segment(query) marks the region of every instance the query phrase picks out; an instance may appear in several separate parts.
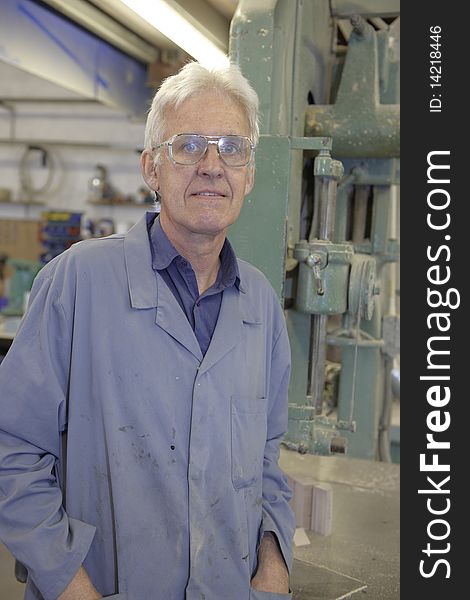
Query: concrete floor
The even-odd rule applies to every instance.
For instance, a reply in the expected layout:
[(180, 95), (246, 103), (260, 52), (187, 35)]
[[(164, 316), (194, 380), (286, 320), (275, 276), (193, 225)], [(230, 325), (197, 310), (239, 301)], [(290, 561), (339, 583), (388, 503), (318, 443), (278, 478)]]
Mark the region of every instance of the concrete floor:
[(0, 600), (23, 600), (25, 584), (18, 583), (15, 578), (14, 573), (14, 559), (5, 547), (0, 542)]
[(292, 476), (312, 477), (315, 481), (331, 485), (333, 496), (332, 534), (325, 537), (312, 532), (307, 532), (311, 545), (294, 548), (294, 564), (292, 582), (295, 600), (337, 600), (345, 598), (369, 598), (373, 600), (396, 600), (400, 599), (399, 568), (399, 527), (400, 523), (399, 498), (399, 465), (342, 457), (324, 457), (300, 454), (282, 449), (280, 464), (286, 473)]
[[(333, 491), (333, 505), (332, 534), (325, 537), (312, 532), (307, 532), (311, 545), (294, 548), (294, 564), (291, 584), (294, 592), (294, 600), (340, 600), (348, 598), (368, 598), (372, 600), (399, 600), (399, 465), (381, 463), (351, 458), (302, 455), (282, 449), (280, 463), (285, 472), (292, 476), (298, 475), (313, 477), (315, 481), (330, 484)], [(14, 560), (6, 549), (0, 543), (0, 600), (22, 600), (24, 586), (16, 582), (14, 576)]]

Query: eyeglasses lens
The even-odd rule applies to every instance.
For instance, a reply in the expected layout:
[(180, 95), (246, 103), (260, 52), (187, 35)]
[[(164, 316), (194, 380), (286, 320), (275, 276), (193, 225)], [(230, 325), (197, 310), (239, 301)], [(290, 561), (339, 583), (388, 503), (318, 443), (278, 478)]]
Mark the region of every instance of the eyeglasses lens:
[[(187, 165), (196, 164), (205, 154), (209, 142), (204, 136), (185, 134), (181, 134), (176, 136), (172, 143), (172, 154), (174, 161), (180, 164)], [(222, 136), (217, 140), (219, 154), (223, 161), (229, 166), (243, 166), (248, 164), (251, 154), (251, 145), (248, 139), (240, 136)]]
[(222, 137), (219, 141), (219, 152), (226, 164), (234, 166), (239, 166), (246, 165), (250, 156), (250, 146), (249, 141), (245, 138), (237, 136), (231, 136), (229, 137)]

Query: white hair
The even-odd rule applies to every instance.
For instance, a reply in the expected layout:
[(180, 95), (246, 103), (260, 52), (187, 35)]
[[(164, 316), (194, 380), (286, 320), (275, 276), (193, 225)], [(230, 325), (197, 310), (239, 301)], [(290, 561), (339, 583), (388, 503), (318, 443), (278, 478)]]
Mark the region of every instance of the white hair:
[(236, 64), (231, 64), (227, 67), (216, 69), (208, 69), (196, 62), (190, 62), (183, 67), (175, 74), (165, 79), (160, 86), (154, 97), (148, 114), (145, 133), (145, 150), (152, 152), (157, 146), (163, 142), (166, 128), (166, 109), (170, 107), (176, 110), (186, 99), (209, 90), (227, 95), (240, 104), (246, 115), (250, 130), (250, 138), (256, 146), (259, 138), (258, 113), (258, 98), (257, 94)]

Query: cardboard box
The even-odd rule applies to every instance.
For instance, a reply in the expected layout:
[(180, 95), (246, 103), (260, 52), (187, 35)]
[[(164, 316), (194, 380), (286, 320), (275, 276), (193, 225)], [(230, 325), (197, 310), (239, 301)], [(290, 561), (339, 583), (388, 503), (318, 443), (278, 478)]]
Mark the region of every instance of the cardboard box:
[(11, 259), (27, 259), (35, 261), (39, 261), (43, 249), (41, 241), (41, 227), (42, 221), (39, 219), (6, 219), (2, 218), (0, 221), (0, 254), (5, 254)]

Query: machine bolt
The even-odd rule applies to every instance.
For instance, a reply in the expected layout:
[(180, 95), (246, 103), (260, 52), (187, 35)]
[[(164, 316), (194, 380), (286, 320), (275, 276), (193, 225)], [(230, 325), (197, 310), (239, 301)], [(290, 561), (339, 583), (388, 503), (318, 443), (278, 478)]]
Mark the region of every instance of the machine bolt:
[(359, 14), (355, 14), (351, 16), (350, 21), (354, 31), (357, 35), (361, 36), (364, 34), (366, 26), (366, 22), (364, 18), (360, 15)]

